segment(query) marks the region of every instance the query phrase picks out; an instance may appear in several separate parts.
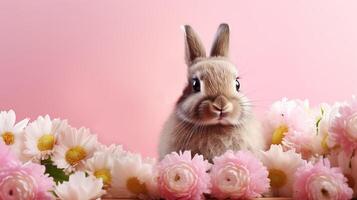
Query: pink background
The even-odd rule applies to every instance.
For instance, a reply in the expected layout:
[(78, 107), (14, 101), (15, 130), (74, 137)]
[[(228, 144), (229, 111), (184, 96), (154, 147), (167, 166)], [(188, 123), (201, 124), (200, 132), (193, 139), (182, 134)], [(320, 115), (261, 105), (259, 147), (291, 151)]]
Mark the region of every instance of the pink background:
[(89, 127), (99, 135), (101, 141), (107, 143), (122, 143), (127, 148), (145, 155), (156, 156), (156, 147), (161, 126), (171, 110), (185, 83), (185, 66), (183, 56), (183, 35), (179, 27), (183, 24), (191, 24), (200, 34), (207, 48), (209, 48), (218, 24), (225, 21), (231, 25), (231, 57), (243, 75), (242, 88), (255, 103), (257, 113), (262, 114), (269, 106), (271, 102), (285, 96), (292, 98), (309, 98), (313, 104), (324, 101), (330, 102), (349, 98), (357, 89), (357, 25), (357, 1), (290, 1), (286, 0), (256, 1), (228, 1), (224, 3), (216, 3), (204, 1), (161, 1), (107, 0), (103, 1), (67, 0), (38, 0), (34, 1), (0, 0), (0, 101), (1, 110), (14, 108), (20, 118), (29, 117), (33, 119), (39, 115), (48, 113), (53, 117), (67, 118), (72, 125)]

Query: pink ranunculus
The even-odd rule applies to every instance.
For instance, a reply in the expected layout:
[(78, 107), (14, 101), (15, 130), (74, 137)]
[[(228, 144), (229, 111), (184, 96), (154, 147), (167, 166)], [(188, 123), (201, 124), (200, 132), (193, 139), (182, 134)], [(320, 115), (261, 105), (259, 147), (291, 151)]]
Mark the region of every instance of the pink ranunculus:
[(227, 151), (226, 153), (220, 156), (213, 159), (214, 164), (211, 170), (212, 195), (219, 199), (224, 199), (228, 198), (235, 199), (250, 199), (260, 197), (263, 193), (267, 192), (270, 186), (269, 185), (268, 172), (259, 159), (258, 159), (251, 153), (247, 151), (239, 151), (235, 153), (232, 151)]
[(209, 193), (210, 183), (210, 175), (206, 172), (210, 169), (210, 165), (207, 160), (204, 160), (203, 156), (196, 154), (192, 159), (190, 151), (186, 151), (179, 154), (174, 152), (165, 156), (165, 158), (157, 165), (156, 169), (158, 176), (158, 189), (161, 197), (170, 200), (176, 199), (180, 199), (195, 200), (202, 199), (204, 193)]
[(347, 186), (347, 179), (343, 175), (340, 168), (335, 168), (330, 166), (328, 159), (320, 159), (315, 165), (310, 162), (303, 166), (299, 168), (295, 174), (294, 193), (293, 197), (297, 200), (322, 200), (326, 199), (343, 200), (347, 200), (352, 198), (353, 190)]
[(352, 153), (357, 147), (357, 99), (354, 97), (351, 101), (340, 106), (338, 112), (340, 113), (334, 117), (331, 122), (331, 125), (329, 129), (331, 137), (330, 140), (334, 141), (336, 144), (340, 144), (342, 149), (348, 154)]
[(9, 147), (4, 144), (0, 142), (0, 171), (3, 168), (13, 166), (20, 165), (20, 161), (12, 154), (9, 148)]
[(30, 163), (25, 163), (27, 164), (14, 166), (3, 168), (0, 171), (0, 200), (49, 200), (54, 198), (50, 192), (53, 186), (53, 180), (46, 175), (44, 175), (45, 167), (38, 164)]

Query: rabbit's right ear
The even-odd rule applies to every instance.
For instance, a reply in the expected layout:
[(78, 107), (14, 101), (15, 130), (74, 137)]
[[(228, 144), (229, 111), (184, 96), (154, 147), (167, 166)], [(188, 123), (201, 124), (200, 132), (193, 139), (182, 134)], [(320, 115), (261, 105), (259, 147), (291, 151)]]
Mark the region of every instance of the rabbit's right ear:
[(213, 57), (220, 57), (218, 56), (226, 57), (228, 56), (229, 46), (229, 38), (230, 30), (228, 24), (223, 23), (219, 25), (213, 45), (211, 51), (210, 56)]
[(198, 36), (192, 28), (192, 27), (188, 25), (185, 25), (182, 27), (185, 34), (185, 56), (186, 62), (188, 66), (192, 65), (192, 64), (196, 58), (202, 58), (206, 57), (206, 53), (203, 45), (201, 41)]

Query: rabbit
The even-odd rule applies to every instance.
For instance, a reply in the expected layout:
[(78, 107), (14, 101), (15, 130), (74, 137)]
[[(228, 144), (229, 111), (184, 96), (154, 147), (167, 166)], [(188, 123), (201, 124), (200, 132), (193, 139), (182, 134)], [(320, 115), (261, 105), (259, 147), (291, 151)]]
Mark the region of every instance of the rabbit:
[(218, 28), (209, 57), (206, 57), (206, 53), (201, 41), (191, 26), (185, 25), (182, 27), (185, 35), (185, 56), (188, 72), (188, 82), (176, 104), (174, 110), (165, 123), (161, 135), (159, 143), (159, 156), (161, 160), (167, 153), (190, 150), (192, 154), (201, 154), (206, 159), (210, 161), (216, 156), (218, 156), (229, 150), (248, 150), (255, 152), (265, 149), (260, 124), (253, 114), (251, 104), (247, 97), (241, 92), (239, 76), (238, 72), (234, 64), (228, 60), (229, 40), (229, 34), (230, 30), (228, 24), (223, 23)]

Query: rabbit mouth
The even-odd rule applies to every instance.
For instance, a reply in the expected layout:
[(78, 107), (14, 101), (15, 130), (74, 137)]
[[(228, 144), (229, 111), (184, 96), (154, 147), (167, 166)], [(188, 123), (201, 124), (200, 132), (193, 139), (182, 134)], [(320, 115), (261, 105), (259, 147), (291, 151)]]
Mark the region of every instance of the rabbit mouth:
[(228, 112), (224, 112), (220, 111), (221, 112), (213, 111), (212, 114), (210, 118), (202, 119), (202, 123), (208, 125), (221, 125), (225, 126), (229, 125), (230, 126), (234, 126), (235, 124), (232, 120), (232, 116), (229, 115), (232, 113)]
[(234, 115), (232, 111), (233, 111), (233, 105), (229, 102), (225, 104), (221, 105), (216, 105), (215, 102), (210, 102), (208, 106), (205, 108), (207, 109), (206, 112), (203, 110), (200, 117), (209, 124), (214, 125), (234, 125), (233, 121), (231, 120), (235, 117), (232, 116)]
[(217, 118), (209, 120), (201, 121), (197, 123), (200, 123), (201, 125), (210, 126), (214, 125), (223, 126), (234, 126), (237, 124), (230, 122), (232, 121), (225, 117), (220, 117), (218, 118)]
[(228, 126), (234, 126), (235, 124), (233, 123), (228, 119), (224, 117), (220, 118), (217, 118), (206, 122), (206, 125), (213, 125)]
[(233, 102), (226, 99), (221, 98), (215, 101), (214, 100), (218, 98), (204, 98), (199, 101), (195, 107), (191, 109), (192, 110), (180, 106), (176, 113), (181, 120), (194, 124), (203, 125), (201, 126), (210, 125), (225, 125), (236, 126), (241, 115), (237, 108)]
[(232, 120), (232, 116), (230, 116), (230, 113), (226, 112), (216, 113), (218, 112), (210, 112), (210, 115), (208, 116), (203, 116), (199, 114), (196, 115), (196, 117), (189, 116), (184, 114), (184, 113), (179, 111), (178, 113), (177, 111), (177, 116), (182, 120), (189, 123), (196, 124), (203, 126), (217, 125), (224, 126), (236, 126), (237, 124)]
[(216, 121), (216, 124), (225, 125), (234, 125), (230, 122), (229, 117), (229, 113), (221, 112), (218, 115), (218, 116), (215, 121)]
[(218, 120), (221, 120), (226, 118), (226, 116), (227, 118), (229, 113), (227, 112), (220, 111), (222, 112), (219, 112), (218, 116)]

